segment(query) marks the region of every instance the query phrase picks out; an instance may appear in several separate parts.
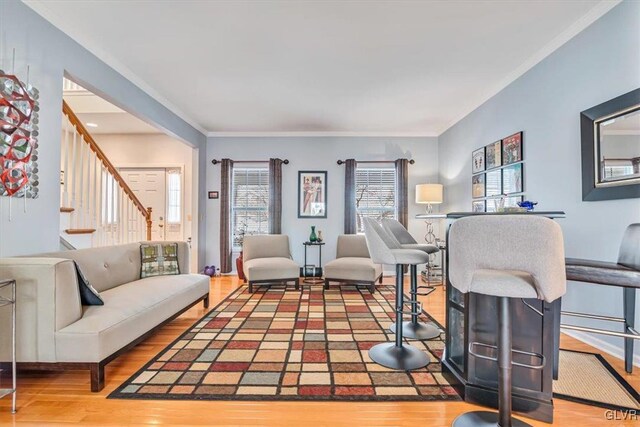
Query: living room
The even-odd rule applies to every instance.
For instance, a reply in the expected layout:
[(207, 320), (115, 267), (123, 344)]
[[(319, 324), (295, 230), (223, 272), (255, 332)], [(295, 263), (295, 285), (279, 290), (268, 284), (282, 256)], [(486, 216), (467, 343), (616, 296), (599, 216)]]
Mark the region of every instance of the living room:
[[(89, 2), (7, 0), (0, 2), (0, 55), (3, 191), (0, 198), (1, 327), (0, 422), (9, 424), (167, 425), (344, 425), (481, 425), (485, 423), (545, 425), (635, 425), (640, 408), (635, 289), (640, 286), (639, 190), (638, 178), (640, 70), (640, 1), (319, 2)], [(80, 216), (83, 203), (64, 213), (65, 166), (63, 78), (78, 84), (171, 138), (192, 153), (189, 199), (182, 199), (193, 233), (157, 238), (163, 219), (150, 216), (130, 180), (113, 176), (123, 192), (119, 203), (111, 196), (99, 196), (86, 232), (91, 233), (111, 209), (121, 209), (108, 228), (125, 227), (120, 240), (91, 239), (90, 249), (60, 251), (61, 225), (65, 214)], [(144, 163), (124, 156), (128, 146), (139, 160), (154, 149), (136, 145), (136, 137), (114, 144), (103, 138), (105, 160), (94, 160), (78, 177), (100, 186), (100, 170), (123, 175), (123, 166)], [(620, 139), (630, 153), (607, 151), (604, 143)], [(430, 328), (430, 338), (412, 337), (412, 327)], [(17, 311), (16, 328), (11, 328), (11, 306)], [(82, 115), (75, 126), (91, 129)]]

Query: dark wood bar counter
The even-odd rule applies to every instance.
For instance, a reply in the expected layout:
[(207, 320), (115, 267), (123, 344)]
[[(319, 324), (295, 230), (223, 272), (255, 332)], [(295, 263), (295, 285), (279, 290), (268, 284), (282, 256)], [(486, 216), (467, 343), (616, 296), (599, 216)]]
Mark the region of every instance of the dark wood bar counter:
[[(446, 281), (446, 327), (445, 350), (442, 361), (443, 373), (457, 388), (465, 401), (494, 408), (498, 408), (497, 377), (497, 363), (469, 355), (469, 342), (475, 342), (497, 346), (498, 312), (496, 297), (471, 293), (462, 294), (450, 284), (448, 255), (450, 250), (447, 231), (454, 220), (468, 216), (487, 215), (511, 215), (516, 214), (545, 216), (551, 218), (564, 218), (564, 212), (557, 211), (549, 212), (536, 212), (482, 213), (460, 212), (432, 216), (428, 218), (445, 218), (448, 222), (447, 226)], [(552, 388), (555, 344), (559, 343), (560, 325), (560, 299), (550, 303), (535, 299), (514, 299), (511, 303), (513, 330), (513, 349), (542, 354), (546, 360), (543, 369), (532, 369), (513, 365), (513, 410), (530, 418), (551, 423), (553, 419)], [(532, 358), (514, 353), (514, 363), (532, 364), (536, 362)], [(481, 350), (484, 356), (496, 356), (488, 350)], [(428, 215), (416, 215), (420, 219), (426, 219)]]

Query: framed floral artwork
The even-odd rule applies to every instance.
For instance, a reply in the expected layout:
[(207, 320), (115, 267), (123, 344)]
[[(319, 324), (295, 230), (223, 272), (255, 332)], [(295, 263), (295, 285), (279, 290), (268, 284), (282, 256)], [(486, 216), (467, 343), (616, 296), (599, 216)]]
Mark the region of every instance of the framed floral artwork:
[(472, 198), (480, 198), (485, 197), (485, 174), (480, 174), (472, 177)]
[(523, 192), (523, 167), (522, 163), (519, 163), (504, 167), (502, 170), (503, 194), (510, 194)]
[(472, 173), (475, 174), (481, 172), (485, 170), (485, 150), (483, 146), (481, 149), (475, 150), (472, 154)]
[(502, 165), (502, 156), (501, 141), (497, 141), (491, 144), (490, 144), (485, 147), (486, 158), (485, 160), (486, 170), (489, 170), (498, 167)]
[(523, 132), (519, 132), (503, 139), (502, 142), (502, 156), (503, 164), (507, 165), (515, 163), (522, 161), (523, 157), (522, 150), (522, 140)]
[(486, 181), (485, 185), (486, 191), (486, 197), (497, 196), (503, 194), (502, 181), (502, 176), (501, 172), (498, 168), (497, 170), (490, 171), (486, 173)]
[(485, 212), (486, 208), (486, 204), (485, 200), (474, 200), (476, 201), (472, 201), (472, 212), (476, 213), (477, 212)]

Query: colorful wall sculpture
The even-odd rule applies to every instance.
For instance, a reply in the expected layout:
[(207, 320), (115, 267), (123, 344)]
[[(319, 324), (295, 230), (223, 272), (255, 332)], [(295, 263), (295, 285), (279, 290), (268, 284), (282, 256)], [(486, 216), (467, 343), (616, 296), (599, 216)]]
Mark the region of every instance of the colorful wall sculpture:
[(0, 69), (0, 196), (36, 198), (38, 194), (38, 162), (37, 145), (38, 129), (38, 90), (27, 83), (22, 82), (14, 75), (8, 74)]

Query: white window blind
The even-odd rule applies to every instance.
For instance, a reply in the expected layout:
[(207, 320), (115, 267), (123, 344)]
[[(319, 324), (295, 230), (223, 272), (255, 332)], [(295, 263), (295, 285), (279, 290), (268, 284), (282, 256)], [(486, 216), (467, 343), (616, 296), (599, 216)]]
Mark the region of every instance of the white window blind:
[(167, 224), (181, 224), (181, 203), (182, 199), (181, 190), (181, 175), (180, 170), (167, 170)]
[(239, 250), (241, 246), (241, 242), (244, 234), (267, 234), (269, 230), (268, 221), (268, 206), (269, 192), (268, 167), (258, 168), (254, 167), (250, 168), (240, 168), (234, 167), (232, 179), (232, 210), (231, 214), (232, 226), (232, 240), (234, 249)]
[(356, 170), (356, 204), (357, 226), (358, 232), (363, 232), (363, 223), (362, 219), (365, 217), (371, 217), (377, 220), (384, 218), (396, 218), (396, 191), (395, 168), (362, 168), (358, 167)]

